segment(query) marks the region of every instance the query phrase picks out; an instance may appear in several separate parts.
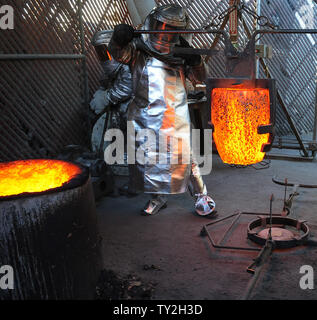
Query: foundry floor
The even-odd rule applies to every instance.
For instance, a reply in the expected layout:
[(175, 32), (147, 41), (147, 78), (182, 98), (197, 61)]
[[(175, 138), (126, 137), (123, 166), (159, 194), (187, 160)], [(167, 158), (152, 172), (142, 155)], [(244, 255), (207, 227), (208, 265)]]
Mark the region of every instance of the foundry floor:
[[(156, 216), (143, 218), (139, 212), (147, 200), (147, 196), (143, 195), (130, 199), (123, 197), (105, 198), (97, 204), (100, 230), (103, 241), (104, 268), (112, 270), (120, 275), (134, 274), (144, 280), (157, 283), (152, 299), (162, 300), (179, 299), (195, 300), (200, 299), (212, 300), (217, 299), (241, 299), (252, 276), (245, 271), (257, 254), (253, 252), (241, 252), (218, 250), (211, 247), (208, 239), (199, 235), (203, 225), (212, 221), (192, 214), (193, 202), (188, 194), (169, 197), (169, 207)], [(274, 213), (280, 213), (283, 207), (284, 187), (272, 183), (272, 177), (277, 174), (281, 179), (288, 178), (290, 182), (317, 184), (317, 162), (297, 162), (272, 160), (270, 168), (265, 170), (256, 170), (252, 168), (232, 168), (223, 164), (218, 157), (214, 156), (212, 173), (204, 178), (212, 197), (216, 200), (219, 218), (221, 218), (238, 211), (259, 212), (268, 212), (271, 193), (275, 194)], [(299, 271), (302, 265), (311, 265), (315, 270), (315, 276), (317, 276), (317, 247), (301, 247), (274, 253), (252, 294), (252, 299), (317, 299), (317, 290), (302, 290), (299, 285), (301, 275)], [(292, 216), (308, 221), (313, 233), (317, 236), (317, 189), (300, 189), (300, 195), (294, 203)], [(246, 221), (242, 221), (233, 232), (229, 240), (230, 245), (247, 245), (246, 234)], [(224, 223), (211, 232), (216, 238), (221, 234), (221, 228), (226, 228)], [(147, 271), (145, 265), (156, 267)], [(116, 180), (118, 185), (125, 181), (121, 179)], [(293, 190), (289, 187), (288, 194)]]

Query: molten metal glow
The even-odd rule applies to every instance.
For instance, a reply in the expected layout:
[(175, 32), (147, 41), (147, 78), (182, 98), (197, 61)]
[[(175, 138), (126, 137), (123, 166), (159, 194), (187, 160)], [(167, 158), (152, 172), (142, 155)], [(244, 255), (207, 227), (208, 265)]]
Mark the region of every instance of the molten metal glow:
[(107, 54), (108, 57), (110, 61), (112, 61), (112, 57), (108, 50), (106, 50)]
[(270, 102), (269, 89), (258, 89), (260, 88), (251, 89), (215, 88), (212, 92), (212, 120), (215, 129), (214, 134), (214, 139), (220, 156), (223, 162), (228, 164), (245, 165), (254, 164), (260, 162), (264, 159), (265, 153), (261, 152), (262, 145), (269, 142), (269, 134), (258, 135), (257, 128), (262, 125), (266, 125), (270, 124)]
[(67, 162), (56, 160), (24, 160), (8, 163), (0, 163), (0, 197), (5, 197), (23, 194), (24, 193), (35, 193), (42, 192), (57, 188), (62, 186), (76, 176), (82, 173), (81, 168), (73, 164)]

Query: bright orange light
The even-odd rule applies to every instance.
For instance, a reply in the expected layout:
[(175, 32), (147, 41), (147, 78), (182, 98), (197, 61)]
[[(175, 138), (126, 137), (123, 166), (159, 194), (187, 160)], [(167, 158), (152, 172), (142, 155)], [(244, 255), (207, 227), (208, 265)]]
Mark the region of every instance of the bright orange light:
[(108, 57), (110, 61), (112, 61), (112, 57), (107, 49), (106, 53), (107, 52)]
[(74, 164), (57, 160), (23, 160), (7, 163), (0, 163), (0, 197), (5, 197), (23, 194), (24, 193), (32, 193), (43, 192), (63, 186), (63, 184), (69, 181), (77, 175), (82, 174), (82, 169)]
[(260, 88), (251, 89), (215, 88), (212, 92), (212, 120), (214, 127), (214, 139), (220, 156), (223, 162), (228, 164), (245, 165), (254, 164), (260, 162), (264, 159), (265, 153), (261, 152), (262, 146), (269, 142), (269, 134), (258, 135), (257, 130), (260, 125), (266, 125), (270, 124), (270, 98), (269, 89), (258, 89)]

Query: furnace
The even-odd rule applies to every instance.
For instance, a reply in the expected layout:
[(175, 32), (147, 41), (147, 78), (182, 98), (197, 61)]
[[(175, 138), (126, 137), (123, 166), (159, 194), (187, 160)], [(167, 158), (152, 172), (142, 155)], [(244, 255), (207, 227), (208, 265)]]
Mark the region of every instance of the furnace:
[(57, 191), (63, 188), (74, 187), (78, 184), (81, 179), (87, 179), (87, 175), (81, 167), (69, 162), (54, 160), (38, 159), (40, 160), (23, 160), (6, 163), (0, 163), (0, 198), (15, 197), (17, 198), (27, 194), (43, 193)]
[(249, 165), (259, 163), (264, 159), (265, 153), (271, 150), (274, 137), (275, 111), (276, 107), (275, 98), (275, 80), (260, 79), (248, 80), (236, 78), (229, 78), (227, 79), (208, 79), (207, 95), (208, 95), (212, 125), (214, 130), (214, 139), (219, 155), (224, 163), (238, 165)]
[(100, 267), (100, 256), (94, 195), (88, 168), (72, 163), (58, 160), (40, 159), (38, 160), (22, 160), (0, 164), (0, 260), (3, 265), (12, 266), (16, 275), (14, 290), (0, 291), (0, 300), (56, 299), (92, 299)]

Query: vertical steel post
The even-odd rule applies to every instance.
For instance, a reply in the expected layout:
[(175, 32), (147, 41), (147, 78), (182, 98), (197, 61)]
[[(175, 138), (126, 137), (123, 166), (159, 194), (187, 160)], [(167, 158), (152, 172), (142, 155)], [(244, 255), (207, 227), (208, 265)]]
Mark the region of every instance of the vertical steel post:
[[(314, 121), (313, 138), (313, 142), (316, 143), (317, 143), (317, 80), (316, 78), (316, 82), (315, 99), (315, 108)], [(313, 157), (317, 156), (316, 155), (316, 151), (313, 152)]]
[[(256, 64), (256, 78), (259, 78), (260, 76), (260, 64), (259, 59), (257, 59)], [(257, 11), (257, 15), (260, 16), (261, 16), (261, 0), (257, 0), (256, 4), (257, 8), (256, 7)], [(259, 24), (256, 21), (256, 29), (259, 30), (260, 28)], [(257, 44), (260, 44), (260, 40), (258, 40)]]
[(87, 109), (87, 113), (88, 112), (89, 104), (89, 87), (88, 80), (87, 59), (87, 51), (85, 45), (85, 34), (83, 18), (83, 9), (82, 0), (77, 0), (78, 12), (79, 24), (80, 30), (81, 52), (81, 54), (85, 56), (85, 60), (84, 58), (82, 63), (83, 81), (83, 90), (84, 104)]

